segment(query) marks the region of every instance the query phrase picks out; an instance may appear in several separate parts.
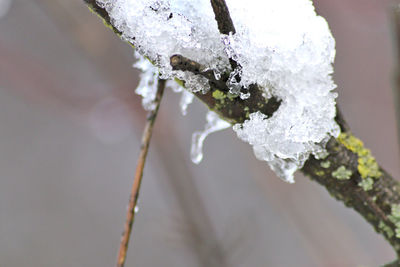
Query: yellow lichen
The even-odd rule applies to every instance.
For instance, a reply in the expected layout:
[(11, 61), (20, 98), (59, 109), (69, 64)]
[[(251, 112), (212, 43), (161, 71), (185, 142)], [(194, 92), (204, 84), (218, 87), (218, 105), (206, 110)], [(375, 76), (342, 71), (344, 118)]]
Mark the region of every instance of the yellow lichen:
[(368, 149), (369, 154), (364, 155), (366, 156), (359, 157), (358, 162), (358, 170), (362, 178), (370, 177), (373, 178), (377, 178), (381, 176), (381, 172), (379, 171), (379, 167), (375, 159), (373, 158)]
[(359, 139), (348, 133), (341, 133), (337, 139), (343, 145), (348, 149), (358, 155), (358, 171), (363, 179), (370, 178), (379, 178), (382, 174), (379, 169), (379, 166), (374, 158), (371, 153), (370, 150), (365, 148), (363, 142)]
[(350, 134), (342, 132), (337, 139), (341, 143), (348, 149), (358, 154), (357, 150), (358, 151), (364, 150), (364, 146), (363, 142), (359, 139)]

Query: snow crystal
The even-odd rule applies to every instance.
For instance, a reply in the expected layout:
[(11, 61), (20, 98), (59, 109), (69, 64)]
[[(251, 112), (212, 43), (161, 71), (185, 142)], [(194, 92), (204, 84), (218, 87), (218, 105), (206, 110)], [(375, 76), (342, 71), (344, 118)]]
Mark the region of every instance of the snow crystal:
[(330, 75), (333, 71), (332, 65), (335, 54), (335, 43), (325, 20), (321, 17), (316, 15), (312, 2), (307, 0), (284, 0), (276, 1), (272, 0), (260, 2), (248, 0), (244, 5), (236, 1), (227, 1), (237, 33), (226, 37), (225, 43), (227, 48), (241, 66), (241, 76), (240, 85), (244, 87), (254, 83), (264, 88), (267, 93), (283, 100), (279, 108), (270, 119), (259, 112), (250, 115), (250, 119), (241, 125), (235, 125), (234, 129), (240, 138), (252, 145), (257, 158), (268, 162), (273, 170), (282, 178), (289, 182), (293, 182), (293, 173), (302, 166), (311, 153), (318, 157), (323, 152), (323, 148), (331, 136), (338, 136), (340, 130), (333, 118), (336, 114), (335, 101), (337, 94), (331, 91), (336, 87)]
[(157, 91), (158, 79), (158, 69), (151, 64), (148, 60), (141, 56), (136, 54), (138, 61), (134, 65), (134, 67), (142, 71), (140, 81), (138, 86), (135, 91), (138, 95), (142, 96), (142, 104), (145, 110), (154, 110), (156, 106), (155, 100)]
[(214, 112), (210, 111), (207, 113), (206, 120), (207, 118), (207, 123), (204, 130), (193, 133), (192, 138), (191, 155), (191, 159), (193, 163), (199, 164), (203, 158), (203, 154), (202, 150), (204, 141), (207, 136), (211, 133), (225, 129), (230, 127), (232, 125), (227, 122), (219, 118), (219, 116)]
[[(247, 88), (252, 84), (256, 84), (264, 90), (264, 95), (268, 97), (274, 96), (282, 101), (280, 107), (270, 118), (259, 112), (250, 115), (250, 119), (241, 124), (234, 125), (234, 129), (239, 137), (252, 145), (257, 158), (268, 162), (271, 167), (280, 177), (289, 182), (293, 182), (293, 173), (300, 168), (311, 154), (317, 157), (323, 154), (325, 145), (331, 136), (337, 137), (340, 129), (334, 120), (336, 110), (335, 105), (336, 93), (332, 92), (336, 86), (331, 77), (335, 51), (335, 43), (325, 19), (317, 15), (310, 0), (246, 0), (226, 0), (236, 30), (236, 34), (224, 35), (219, 34), (210, 2), (203, 0), (98, 0), (98, 3), (105, 7), (110, 16), (112, 24), (121, 32), (123, 37), (134, 45), (139, 53), (145, 56), (157, 67), (161, 77), (165, 79), (177, 78), (184, 81), (187, 89), (192, 92), (205, 92), (210, 89), (206, 78), (187, 72), (173, 71), (170, 65), (170, 56), (178, 54), (198, 62), (218, 75), (222, 73), (231, 72), (227, 84), (232, 93), (240, 94), (241, 99), (249, 98)], [(196, 163), (202, 158), (201, 145), (205, 135), (197, 133), (192, 157)], [(231, 70), (228, 55), (238, 63), (236, 70)], [(184, 95), (182, 102), (183, 108), (190, 99), (189, 95)], [(214, 128), (208, 124), (205, 133)], [(147, 83), (151, 80), (151, 71), (149, 73)], [(151, 95), (150, 91), (143, 95)]]
[(187, 109), (188, 105), (192, 103), (194, 98), (194, 95), (192, 93), (185, 90), (185, 91), (182, 92), (181, 101), (180, 99), (180, 104), (182, 115), (186, 115), (187, 113)]
[(162, 78), (166, 79), (175, 77), (186, 82), (185, 87), (193, 91), (206, 91), (210, 88), (206, 79), (187, 72), (173, 71), (170, 65), (170, 57), (176, 53), (201, 63), (205, 67), (222, 71), (228, 66), (228, 58), (224, 54), (224, 45), (220, 40), (220, 36), (210, 3), (202, 0), (170, 0), (97, 0), (98, 4), (106, 9), (111, 19), (111, 23), (122, 33), (122, 37), (132, 43), (140, 54), (144, 55), (158, 67)]

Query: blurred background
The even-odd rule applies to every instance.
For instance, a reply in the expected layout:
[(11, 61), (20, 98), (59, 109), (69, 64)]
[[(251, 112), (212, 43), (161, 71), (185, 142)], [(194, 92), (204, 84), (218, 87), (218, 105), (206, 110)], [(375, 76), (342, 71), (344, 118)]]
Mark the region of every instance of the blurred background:
[[(140, 98), (134, 94), (139, 72), (131, 67), (134, 61), (132, 48), (120, 40), (92, 14), (81, 0), (0, 0), (0, 267), (21, 267), (114, 266), (146, 114), (141, 107)], [(136, 220), (126, 266), (149, 267), (201, 266), (222, 267), (232, 266), (315, 267), (377, 266), (395, 259), (395, 254), (387, 243), (357, 214), (329, 196), (325, 189), (298, 173), (294, 185), (285, 184), (271, 172), (266, 164), (255, 159), (250, 146), (240, 141), (230, 129), (210, 135), (205, 142), (203, 162), (198, 166), (190, 162), (191, 133), (204, 127), (206, 108), (195, 100), (184, 117), (179, 113), (179, 95), (167, 90), (162, 103), (151, 145), (139, 202), (140, 210)], [(392, 89), (395, 65), (390, 13), (392, 1), (364, 0), (314, 0), (317, 11), (327, 19), (337, 42), (337, 54), (334, 75), (339, 94), (338, 102), (354, 133), (366, 143), (383, 167), (397, 178), (400, 173), (394, 97)]]

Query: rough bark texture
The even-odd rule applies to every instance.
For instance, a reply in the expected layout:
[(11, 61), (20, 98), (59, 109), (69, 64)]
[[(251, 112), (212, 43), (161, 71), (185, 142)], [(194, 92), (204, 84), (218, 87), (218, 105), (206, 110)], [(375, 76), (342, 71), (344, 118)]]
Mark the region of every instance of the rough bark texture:
[[(341, 127), (342, 133), (337, 139), (331, 138), (327, 145), (328, 156), (323, 159), (316, 159), (312, 157), (307, 161), (301, 171), (315, 181), (326, 188), (333, 197), (355, 210), (369, 222), (378, 233), (382, 234), (400, 257), (400, 183), (390, 176), (387, 172), (377, 165), (369, 150), (363, 147), (363, 143), (352, 135), (339, 110), (336, 120)], [(174, 68), (186, 71), (190, 71), (198, 75), (208, 78), (212, 89), (206, 94), (197, 93), (196, 96), (202, 100), (209, 108), (215, 111), (224, 119), (233, 124), (242, 122), (247, 119), (249, 114), (258, 110), (270, 116), (279, 106), (280, 102), (274, 98), (267, 100), (262, 96), (261, 91), (256, 84), (250, 89), (251, 97), (245, 100), (229, 95), (225, 84), (215, 81), (213, 74), (204, 72), (199, 64), (177, 55), (171, 58), (171, 64)], [(96, 5), (95, 0), (84, 0), (94, 12), (98, 14), (108, 26), (112, 28), (107, 13)], [(387, 266), (400, 266), (398, 261)], [(118, 29), (113, 30), (118, 33)]]
[(220, 33), (223, 34), (229, 35), (229, 33), (235, 34), (236, 32), (227, 6), (225, 2), (225, 0), (211, 0), (211, 4), (213, 9)]
[(235, 123), (242, 122), (249, 118), (249, 114), (260, 110), (264, 115), (271, 116), (279, 107), (280, 101), (273, 97), (267, 100), (262, 94), (257, 85), (251, 85), (248, 90), (250, 94), (249, 98), (243, 100), (237, 95), (230, 94), (226, 82), (229, 76), (228, 74), (223, 75), (219, 80), (216, 79), (212, 70), (205, 70), (205, 68), (198, 63), (179, 55), (175, 55), (171, 57), (170, 64), (174, 70), (188, 71), (207, 78), (211, 89), (206, 93), (198, 92), (194, 94), (211, 109), (217, 113), (223, 118), (233, 124)]

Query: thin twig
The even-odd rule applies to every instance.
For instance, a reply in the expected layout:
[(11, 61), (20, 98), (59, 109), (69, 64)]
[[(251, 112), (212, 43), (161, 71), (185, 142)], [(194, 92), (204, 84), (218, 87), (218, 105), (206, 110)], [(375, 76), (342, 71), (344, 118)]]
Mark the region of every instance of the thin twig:
[(143, 175), (143, 171), (150, 142), (153, 128), (160, 104), (165, 87), (166, 80), (158, 79), (158, 87), (155, 100), (156, 106), (154, 110), (150, 111), (148, 115), (146, 124), (143, 132), (141, 144), (141, 149), (137, 164), (134, 180), (131, 191), (128, 208), (126, 216), (126, 221), (124, 227), (124, 231), (121, 240), (118, 256), (117, 263), (116, 267), (123, 267), (125, 263), (126, 257), (130, 236), (131, 234), (135, 216), (135, 209), (137, 204), (140, 188), (141, 183)]
[[(218, 28), (221, 34), (229, 35), (230, 33), (235, 34), (236, 32), (233, 22), (230, 15), (229, 10), (226, 4), (225, 0), (211, 0), (211, 3), (218, 26)], [(240, 65), (233, 59), (229, 57), (229, 61), (233, 71), (235, 69)], [(239, 75), (236, 79), (240, 79)]]
[[(268, 116), (272, 116), (275, 111), (279, 108), (281, 101), (274, 97), (267, 99), (265, 97), (257, 85), (250, 85), (247, 90), (251, 95), (246, 99), (242, 99), (238, 96), (230, 95), (229, 90), (226, 84), (228, 77), (227, 75), (223, 74), (220, 79), (216, 79), (213, 71), (206, 68), (197, 62), (180, 55), (173, 55), (170, 59), (170, 63), (174, 71), (175, 70), (188, 71), (194, 74), (203, 76), (209, 81), (210, 89), (207, 93), (199, 92), (194, 92), (195, 96), (208, 105), (209, 108), (219, 114), (228, 121), (235, 123), (245, 121), (251, 113), (259, 111)], [(217, 94), (213, 95), (215, 91)], [(230, 120), (231, 118), (235, 120)]]
[(211, 0), (211, 4), (213, 9), (220, 33), (223, 34), (229, 35), (229, 33), (235, 34), (236, 32), (233, 22), (230, 16), (229, 10), (224, 0)]
[(223, 74), (218, 80), (214, 72), (214, 71), (203, 66), (199, 63), (188, 58), (184, 57), (181, 55), (176, 54), (176, 55), (171, 56), (170, 60), (170, 64), (173, 70), (188, 71), (196, 75), (200, 75), (206, 78), (209, 82), (211, 87), (216, 88), (228, 93), (229, 89), (226, 83), (228, 76)]

